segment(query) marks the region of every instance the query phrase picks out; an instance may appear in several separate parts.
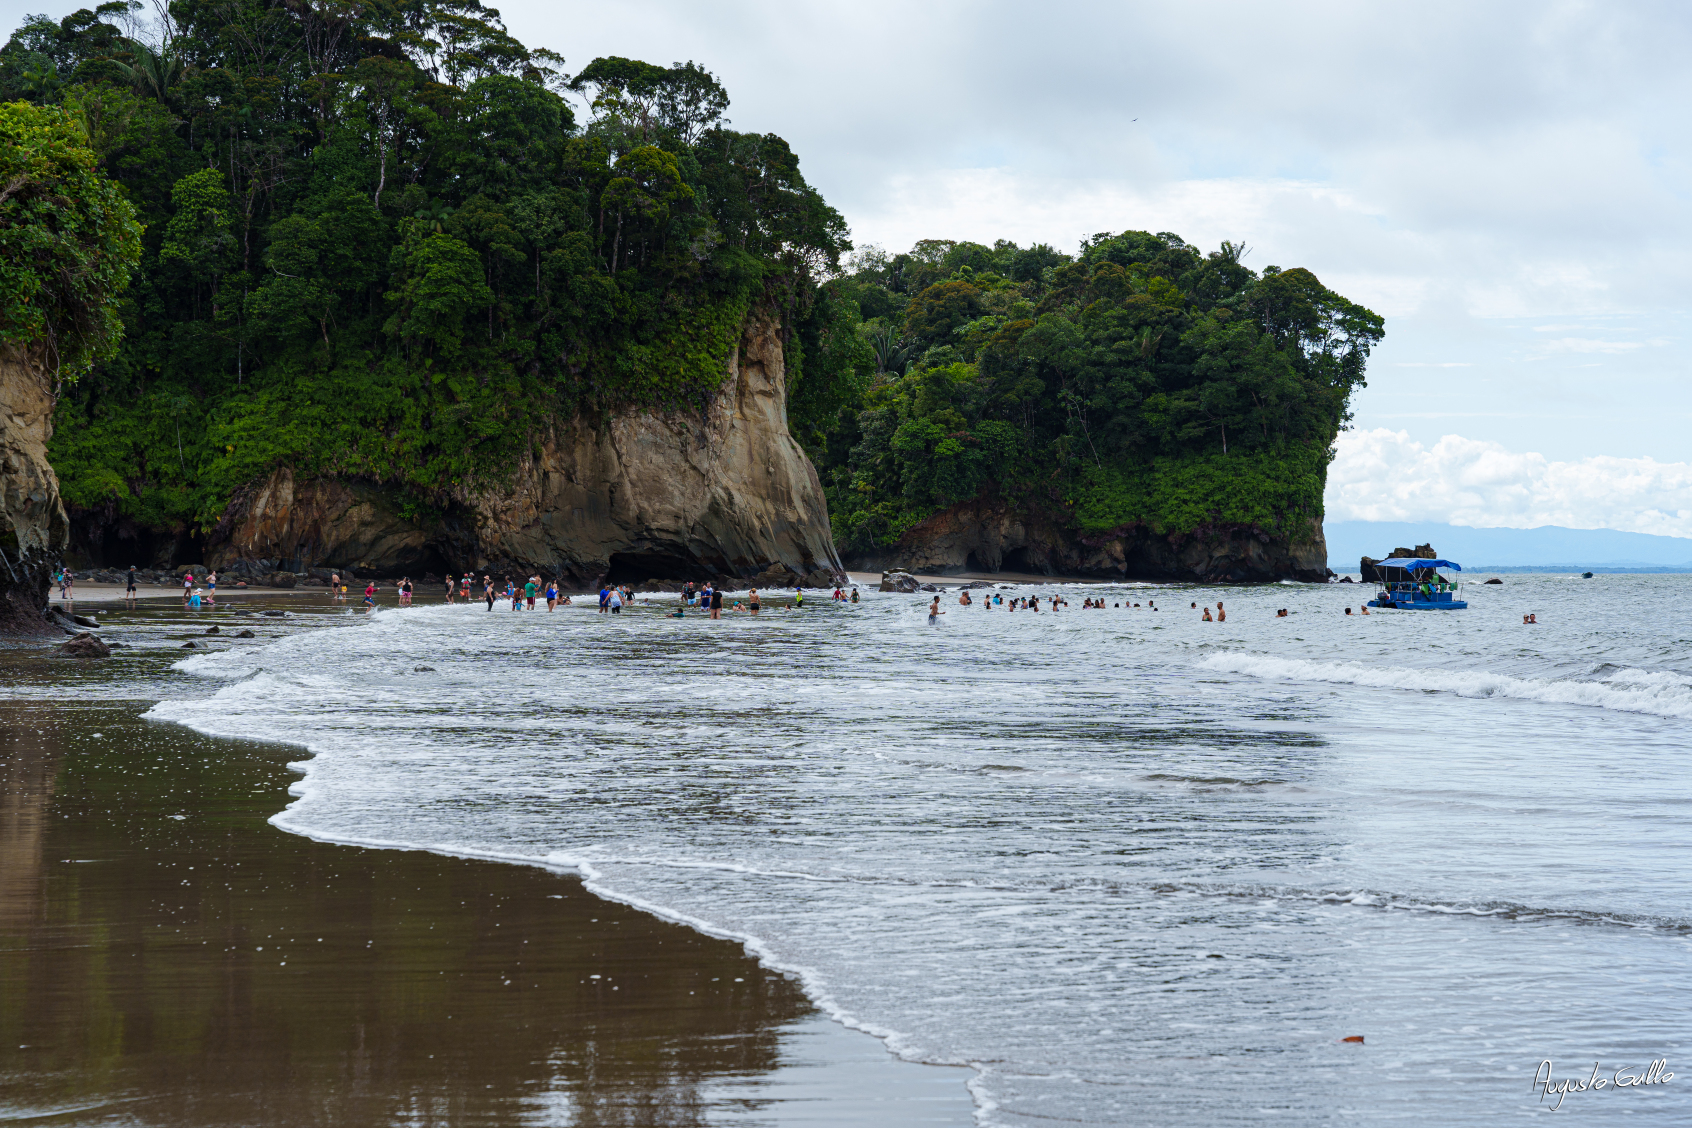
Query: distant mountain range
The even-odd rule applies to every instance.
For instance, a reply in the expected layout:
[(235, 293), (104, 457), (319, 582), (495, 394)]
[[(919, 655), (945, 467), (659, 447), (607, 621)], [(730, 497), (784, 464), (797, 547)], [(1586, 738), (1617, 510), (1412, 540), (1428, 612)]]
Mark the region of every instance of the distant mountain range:
[(1392, 522), (1331, 521), (1325, 523), (1330, 568), (1337, 573), (1357, 573), (1360, 556), (1383, 558), (1395, 548), (1431, 543), (1440, 556), (1461, 563), (1466, 571), (1505, 570), (1692, 571), (1692, 539), (1599, 529), (1574, 529), (1552, 526), (1529, 529), (1477, 528), (1438, 524)]

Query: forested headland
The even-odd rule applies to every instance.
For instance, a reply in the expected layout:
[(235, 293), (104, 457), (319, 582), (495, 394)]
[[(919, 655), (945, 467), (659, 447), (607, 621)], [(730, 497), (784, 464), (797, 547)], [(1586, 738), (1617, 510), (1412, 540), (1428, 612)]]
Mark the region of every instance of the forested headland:
[(837, 539), (846, 553), (872, 553), (947, 506), (983, 496), (1042, 510), (1087, 538), (1108, 538), (1137, 527), (1181, 535), (1213, 525), (1244, 526), (1282, 536), (1319, 515), (1330, 444), (1347, 419), (1350, 393), (1363, 384), (1367, 357), (1383, 331), (1382, 318), (1328, 290), (1306, 269), (1246, 268), (1243, 245), (1203, 253), (1173, 234), (1130, 231), (1087, 238), (1073, 257), (1049, 247), (928, 240), (892, 258), (874, 249), (856, 257), (854, 271), (824, 287), (829, 299), (849, 308), (863, 352), (851, 384), (828, 389), (842, 404), (807, 418), (807, 439), (826, 481)]
[[(632, 413), (706, 418), (750, 316), (779, 324), (790, 429), (822, 476), (837, 544), (846, 554), (882, 555), (926, 519), (971, 499), (1028, 512), (1093, 539), (1142, 528), (1179, 536), (1226, 525), (1276, 535), (1319, 516), (1326, 458), (1383, 323), (1300, 269), (1249, 270), (1237, 245), (1204, 253), (1169, 233), (1098, 234), (1071, 255), (1047, 247), (926, 240), (904, 254), (852, 250), (844, 221), (801, 176), (798, 157), (780, 137), (729, 128), (729, 93), (704, 65), (600, 57), (571, 74), (562, 56), (522, 45), (476, 0), (174, 0), (158, 19), (121, 0), (57, 21), (30, 16), (0, 51), (0, 101), (33, 103), (75, 130), (142, 225), (129, 287), (111, 287), (115, 324), (98, 349), (58, 359), (53, 463), (74, 520), (123, 527), (139, 546), (153, 534), (194, 542), (226, 523), (234, 497), (283, 465), (299, 475), (371, 483), (406, 521), (442, 521), (473, 492), (495, 489), (561, 420), (590, 428)], [(0, 200), (0, 229), (22, 222)]]

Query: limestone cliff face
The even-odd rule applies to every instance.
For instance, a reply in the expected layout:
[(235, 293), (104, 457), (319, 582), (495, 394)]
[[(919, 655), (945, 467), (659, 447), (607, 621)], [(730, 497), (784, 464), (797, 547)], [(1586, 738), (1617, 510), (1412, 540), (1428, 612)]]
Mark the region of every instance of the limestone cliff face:
[(46, 633), (42, 612), (48, 603), (51, 569), (68, 545), (68, 521), (60, 498), (57, 478), (47, 459), (46, 446), (52, 432), (52, 400), (46, 373), (33, 358), (15, 352), (0, 354), (0, 630), (8, 632)]
[(1326, 546), (1320, 519), (1292, 537), (1278, 537), (1246, 527), (1220, 526), (1182, 535), (1161, 535), (1140, 527), (1119, 536), (1088, 538), (1043, 514), (1021, 511), (1001, 503), (977, 499), (949, 508), (912, 528), (891, 549), (851, 560), (854, 566), (877, 570), (894, 569), (915, 572), (1013, 572), (1080, 575), (1113, 578), (1214, 582), (1246, 582), (1290, 579), (1325, 583), (1328, 575)]
[(409, 520), (396, 511), (391, 497), (372, 484), (322, 479), (302, 480), (285, 468), (235, 498), (210, 543), (206, 563), (226, 569), (243, 561), (274, 561), (281, 567), (338, 566), (381, 573), (513, 569), (563, 575), (587, 585), (601, 578), (750, 578), (763, 574), (809, 576), (814, 584), (831, 583), (839, 568), (818, 476), (787, 428), (785, 364), (778, 322), (754, 316), (727, 362), (725, 381), (707, 413), (687, 416), (631, 413), (597, 424), (578, 419), (560, 423), (515, 467), (511, 481), (455, 498), (443, 516)]

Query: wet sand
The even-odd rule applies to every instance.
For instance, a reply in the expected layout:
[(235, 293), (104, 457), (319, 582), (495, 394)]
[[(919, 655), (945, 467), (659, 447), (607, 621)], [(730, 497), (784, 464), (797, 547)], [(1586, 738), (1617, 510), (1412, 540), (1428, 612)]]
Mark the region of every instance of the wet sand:
[[(31, 671), (28, 683), (77, 687), (83, 699), (0, 701), (0, 1119), (57, 1124), (891, 1125), (972, 1123), (964, 1071), (898, 1062), (875, 1040), (827, 1021), (789, 979), (761, 968), (741, 947), (594, 897), (568, 874), (415, 852), (350, 848), (295, 838), (266, 822), (284, 804), (298, 750), (203, 737), (176, 726), (138, 720), (148, 701), (87, 701), (87, 664), (79, 677)], [(112, 610), (105, 637), (123, 638), (121, 618), (146, 614)]]

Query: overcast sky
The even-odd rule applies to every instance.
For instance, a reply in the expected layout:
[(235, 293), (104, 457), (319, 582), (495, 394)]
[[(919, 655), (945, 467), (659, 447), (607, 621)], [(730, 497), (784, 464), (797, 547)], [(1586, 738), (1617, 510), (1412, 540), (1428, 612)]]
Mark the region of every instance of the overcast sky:
[[(1329, 286), (1385, 315), (1388, 329), (1356, 407), (1358, 433), (1343, 437), (1329, 497), (1331, 517), (1593, 527), (1692, 535), (1692, 386), (1684, 353), (1692, 308), (1688, 123), (1692, 6), (1663, 3), (1418, 4), (1182, 3), (684, 3), (665, 0), (594, 5), (520, 0), (500, 8), (518, 38), (562, 52), (573, 71), (600, 54), (703, 63), (726, 83), (735, 128), (779, 133), (793, 143), (808, 177), (847, 218), (857, 242), (901, 250), (920, 237), (1050, 242), (1068, 251), (1093, 231), (1170, 230), (1208, 250), (1225, 238), (1249, 244), (1248, 265), (1308, 266)], [(61, 15), (72, 6), (0, 3), (13, 25), (28, 7)], [(1483, 474), (1473, 455), (1495, 452)]]

